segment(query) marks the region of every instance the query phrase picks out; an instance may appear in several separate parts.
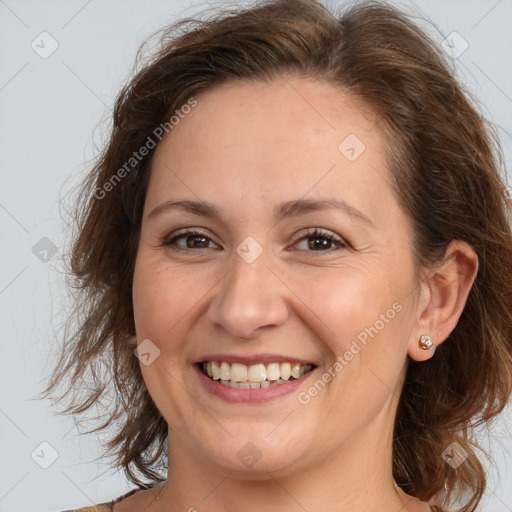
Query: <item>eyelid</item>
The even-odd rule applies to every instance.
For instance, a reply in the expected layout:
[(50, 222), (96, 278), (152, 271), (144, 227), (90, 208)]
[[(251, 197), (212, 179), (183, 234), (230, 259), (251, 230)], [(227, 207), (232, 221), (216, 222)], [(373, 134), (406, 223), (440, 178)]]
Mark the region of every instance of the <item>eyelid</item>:
[(210, 237), (211, 235), (210, 233), (205, 230), (201, 228), (191, 227), (187, 227), (185, 228), (181, 228), (174, 231), (167, 235), (164, 240), (175, 238), (182, 235), (189, 234), (199, 234)]
[[(189, 236), (198, 235), (203, 236), (213, 243), (219, 245), (215, 241), (210, 232), (206, 231), (201, 228), (191, 227), (186, 227), (174, 231), (165, 237), (161, 243), (162, 246), (166, 247), (171, 245), (171, 242), (178, 238)], [(178, 247), (172, 250), (181, 250), (186, 251), (191, 249), (189, 248)]]
[(292, 246), (305, 239), (316, 237), (322, 237), (331, 240), (332, 243), (337, 244), (337, 248), (332, 248), (327, 250), (311, 251), (302, 251), (300, 252), (313, 253), (324, 253), (329, 254), (339, 250), (352, 248), (351, 246), (345, 238), (330, 230), (317, 227), (307, 228), (298, 232), (294, 237), (294, 240)]
[[(328, 249), (310, 250), (298, 250), (298, 252), (308, 257), (313, 257), (317, 253), (327, 255), (342, 250), (346, 250), (352, 247), (345, 238), (337, 234), (336, 232), (315, 226), (302, 229), (294, 235), (291, 247), (304, 240), (315, 237), (326, 239), (335, 246)], [(176, 240), (183, 237), (198, 235), (219, 246), (208, 231), (197, 227), (185, 227), (174, 231), (163, 239), (160, 245), (174, 252), (195, 252), (212, 248), (195, 248), (182, 247), (176, 244)], [(288, 248), (284, 249), (289, 252), (291, 251), (295, 252), (297, 250)]]
[(307, 235), (312, 236), (326, 236), (334, 239), (340, 242), (346, 243), (345, 239), (333, 231), (322, 228), (316, 227), (311, 227), (309, 228), (305, 228), (301, 230), (294, 236), (294, 240), (299, 240), (305, 238)]

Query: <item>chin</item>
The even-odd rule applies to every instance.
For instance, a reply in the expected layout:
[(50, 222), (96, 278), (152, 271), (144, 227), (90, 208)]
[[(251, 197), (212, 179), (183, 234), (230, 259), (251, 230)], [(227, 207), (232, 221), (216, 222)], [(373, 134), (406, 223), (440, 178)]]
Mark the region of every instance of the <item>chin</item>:
[(296, 459), (290, 460), (290, 454), (289, 450), (283, 450), (282, 453), (272, 453), (269, 451), (261, 454), (261, 458), (253, 462), (242, 462), (237, 458), (234, 459), (227, 457), (221, 460), (216, 459), (215, 463), (221, 466), (223, 470), (229, 473), (230, 477), (246, 480), (263, 481), (269, 479), (269, 473), (274, 477), (282, 477), (294, 473), (299, 469), (299, 465)]
[[(257, 424), (248, 424), (232, 423), (226, 426), (226, 431), (217, 432), (218, 436), (210, 437), (210, 442), (205, 442), (206, 437), (198, 438), (197, 444), (201, 444), (202, 457), (210, 460), (213, 465), (221, 468), (235, 478), (254, 480), (268, 480), (270, 472), (274, 476), (284, 476), (300, 469), (302, 459), (305, 468), (307, 464), (305, 455), (309, 444), (304, 432), (292, 432), (288, 429), (279, 432), (279, 422), (271, 423), (266, 422)], [(227, 432), (232, 433), (231, 437)]]

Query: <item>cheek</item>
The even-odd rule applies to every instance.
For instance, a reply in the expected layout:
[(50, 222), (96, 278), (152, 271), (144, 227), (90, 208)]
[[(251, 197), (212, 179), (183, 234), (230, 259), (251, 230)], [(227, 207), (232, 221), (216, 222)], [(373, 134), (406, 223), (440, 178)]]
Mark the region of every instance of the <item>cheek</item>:
[(160, 353), (153, 363), (148, 365), (141, 364), (141, 372), (150, 395), (168, 423), (175, 426), (186, 422), (182, 414), (183, 405), (189, 398), (183, 386), (176, 386), (176, 382), (184, 382), (182, 371), (186, 368), (183, 362), (185, 356), (184, 345), (190, 327), (187, 323), (187, 316), (201, 296), (200, 291), (191, 285), (193, 281), (187, 272), (175, 268), (171, 268), (155, 255), (141, 249), (136, 262), (133, 281), (133, 306), (137, 339), (139, 343), (148, 338), (158, 347)]
[(320, 321), (321, 330), (316, 331), (329, 354), (325, 371), (337, 376), (331, 380), (330, 396), (336, 395), (336, 403), (342, 403), (350, 410), (358, 411), (362, 400), (370, 402), (369, 397), (378, 405), (389, 395), (403, 369), (407, 351), (407, 316), (404, 291), (407, 287), (404, 272), (400, 281), (398, 274), (390, 275), (388, 267), (374, 260), (368, 265), (349, 265), (313, 275), (309, 278), (297, 275), (290, 286)]
[(170, 333), (179, 328), (180, 323), (199, 301), (204, 292), (204, 287), (198, 286), (192, 272), (188, 269), (172, 268), (153, 255), (145, 255), (143, 251), (137, 259), (134, 275), (133, 298), (134, 316), (138, 339), (150, 338), (157, 344), (171, 338)]
[[(378, 320), (380, 325), (380, 315), (385, 314), (393, 305), (399, 295), (391, 287), (389, 283), (390, 276), (378, 271), (379, 267), (378, 261), (373, 264), (363, 266), (345, 265), (339, 268), (331, 268), (325, 272), (310, 274), (295, 274), (290, 285), (297, 295), (319, 319), (326, 329), (327, 339), (336, 340), (332, 342), (332, 349), (337, 352), (345, 350), (347, 342), (349, 343), (368, 327), (373, 326)], [(393, 311), (389, 314), (394, 316)]]

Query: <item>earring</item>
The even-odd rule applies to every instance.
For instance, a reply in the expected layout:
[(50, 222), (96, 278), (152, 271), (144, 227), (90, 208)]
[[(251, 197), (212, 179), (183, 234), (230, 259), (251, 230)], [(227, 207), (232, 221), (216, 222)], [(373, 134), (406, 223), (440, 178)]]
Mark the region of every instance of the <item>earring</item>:
[(429, 335), (423, 335), (420, 337), (419, 344), (420, 348), (424, 350), (428, 350), (434, 348), (435, 348), (434, 344), (432, 340)]

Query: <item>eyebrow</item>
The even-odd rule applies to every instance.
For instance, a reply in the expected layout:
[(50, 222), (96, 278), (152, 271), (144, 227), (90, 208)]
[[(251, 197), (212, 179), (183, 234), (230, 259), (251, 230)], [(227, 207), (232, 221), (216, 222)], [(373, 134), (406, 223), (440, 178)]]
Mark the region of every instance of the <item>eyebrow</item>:
[[(372, 227), (375, 227), (371, 219), (359, 210), (338, 198), (328, 198), (320, 200), (309, 200), (305, 199), (293, 200), (282, 203), (274, 209), (274, 219), (277, 223), (286, 218), (302, 215), (314, 211), (319, 211), (331, 209), (340, 210), (356, 220), (362, 221)], [(176, 208), (194, 214), (223, 220), (222, 213), (218, 207), (212, 203), (205, 201), (185, 200), (168, 200), (154, 208), (147, 216), (148, 220), (152, 219), (166, 211)]]

